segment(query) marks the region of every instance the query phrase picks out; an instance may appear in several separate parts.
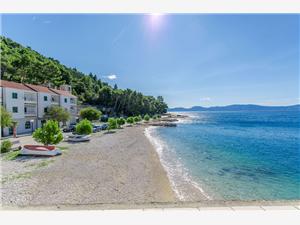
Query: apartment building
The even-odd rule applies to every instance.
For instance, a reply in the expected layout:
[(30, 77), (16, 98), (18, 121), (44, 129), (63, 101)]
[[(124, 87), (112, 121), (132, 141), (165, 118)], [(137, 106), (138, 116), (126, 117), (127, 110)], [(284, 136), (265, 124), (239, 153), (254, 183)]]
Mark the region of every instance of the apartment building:
[[(17, 133), (25, 133), (32, 132), (37, 126), (37, 95), (35, 91), (23, 84), (1, 80), (0, 86), (1, 88), (1, 104), (5, 107), (7, 111), (11, 113), (14, 120), (18, 122)], [(3, 132), (2, 135), (5, 136), (12, 134), (13, 131), (12, 128), (3, 128)]]
[[(67, 85), (62, 85), (59, 89), (49, 88), (41, 85), (23, 84), (9, 81), (1, 80), (0, 85), (1, 91), (1, 103), (12, 115), (13, 119), (18, 122), (17, 131), (18, 134), (33, 132), (37, 127), (41, 127), (44, 122), (46, 122), (45, 114), (51, 106), (56, 105), (60, 106), (64, 108), (71, 113), (71, 120), (67, 123), (72, 123), (76, 122), (77, 116), (77, 97), (71, 94), (71, 86)], [(5, 136), (12, 134), (12, 128), (4, 128), (2, 135)]]

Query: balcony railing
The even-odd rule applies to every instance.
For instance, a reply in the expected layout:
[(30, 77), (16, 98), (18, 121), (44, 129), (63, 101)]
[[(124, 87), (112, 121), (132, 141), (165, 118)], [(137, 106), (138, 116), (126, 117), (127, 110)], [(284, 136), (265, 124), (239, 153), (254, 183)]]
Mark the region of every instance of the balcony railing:
[(57, 96), (52, 96), (51, 99), (51, 103), (55, 104), (59, 104), (59, 97)]
[(38, 113), (34, 110), (29, 110), (28, 112), (28, 109), (25, 113), (24, 111), (26, 117), (27, 116), (34, 116)]
[(72, 98), (70, 98), (70, 103), (72, 104), (76, 104), (76, 99)]
[(24, 101), (27, 102), (34, 102), (34, 104), (37, 100), (37, 98), (35, 96), (31, 95), (24, 95)]

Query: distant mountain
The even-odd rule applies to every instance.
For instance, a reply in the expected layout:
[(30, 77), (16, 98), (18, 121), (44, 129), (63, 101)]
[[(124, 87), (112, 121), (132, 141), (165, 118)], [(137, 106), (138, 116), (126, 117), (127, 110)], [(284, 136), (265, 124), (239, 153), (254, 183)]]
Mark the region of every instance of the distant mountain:
[(178, 107), (168, 109), (168, 112), (173, 112), (192, 111), (300, 111), (300, 104), (288, 106), (265, 106), (250, 104), (243, 105), (237, 104), (233, 105), (223, 106), (205, 107), (199, 106), (194, 106), (190, 108)]

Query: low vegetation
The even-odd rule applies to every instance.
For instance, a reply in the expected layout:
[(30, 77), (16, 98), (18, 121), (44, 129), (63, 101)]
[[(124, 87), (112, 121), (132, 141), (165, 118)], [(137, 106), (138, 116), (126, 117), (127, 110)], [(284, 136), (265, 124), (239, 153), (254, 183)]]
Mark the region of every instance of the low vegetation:
[(91, 134), (93, 131), (92, 123), (87, 119), (84, 119), (82, 120), (77, 124), (75, 129), (77, 134), (86, 135)]
[(5, 153), (9, 152), (12, 146), (12, 142), (8, 140), (5, 140), (1, 142), (1, 153)]
[(118, 127), (117, 119), (113, 118), (109, 118), (108, 121), (108, 131), (115, 129), (119, 128)]
[(126, 123), (126, 121), (122, 116), (121, 118), (117, 118), (117, 122), (119, 128), (120, 127)]
[(150, 116), (147, 114), (146, 114), (143, 119), (148, 122), (150, 120)]
[(12, 181), (17, 179), (21, 179), (30, 178), (31, 176), (31, 172), (25, 172), (23, 173), (15, 174), (6, 176), (1, 179), (2, 183), (3, 184), (9, 181)]
[(134, 118), (132, 117), (128, 117), (126, 120), (127, 123), (132, 124), (134, 123)]
[(33, 137), (36, 141), (44, 144), (45, 145), (53, 145), (57, 144), (63, 140), (63, 135), (60, 129), (57, 121), (52, 120), (48, 120), (43, 126), (43, 127), (36, 129), (34, 133), (33, 132)]

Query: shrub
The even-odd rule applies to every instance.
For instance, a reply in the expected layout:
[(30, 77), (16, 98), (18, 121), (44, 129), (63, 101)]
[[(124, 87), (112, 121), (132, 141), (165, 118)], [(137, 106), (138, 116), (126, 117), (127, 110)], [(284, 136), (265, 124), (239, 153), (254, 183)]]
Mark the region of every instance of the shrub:
[(154, 119), (154, 120), (158, 118), (157, 115), (155, 115), (151, 118), (153, 119)]
[(1, 127), (10, 127), (12, 124), (12, 117), (11, 113), (10, 113), (2, 106), (0, 106), (0, 110), (1, 118), (0, 123), (1, 121)]
[(145, 122), (146, 121), (149, 121), (150, 119), (150, 117), (147, 113), (144, 117)]
[(78, 123), (75, 128), (76, 132), (76, 133), (84, 135), (84, 134), (87, 135), (92, 133), (93, 131), (93, 127), (91, 122), (87, 119), (84, 119)]
[(57, 121), (52, 120), (48, 120), (43, 126), (44, 127), (36, 129), (34, 133), (33, 132), (33, 137), (36, 141), (45, 144), (43, 145), (48, 145), (57, 144), (61, 141), (63, 140), (63, 135), (59, 127), (59, 125)]
[(117, 119), (113, 118), (109, 118), (108, 121), (108, 130), (115, 129), (119, 128), (118, 127)]
[(134, 123), (134, 118), (132, 117), (128, 117), (126, 121), (127, 123), (132, 124)]
[(136, 116), (133, 118), (135, 123), (139, 121), (139, 120), (138, 116)]
[(12, 144), (9, 140), (4, 140), (3, 142), (2, 140), (1, 147), (1, 153), (4, 153), (9, 152), (10, 148), (11, 150)]
[(140, 114), (138, 117), (138, 122), (143, 120), (142, 116)]
[(121, 118), (118, 118), (117, 121), (118, 126), (122, 126), (123, 125), (127, 122), (125, 120), (122, 116)]
[(102, 114), (100, 111), (92, 107), (89, 107), (82, 109), (79, 114), (82, 119), (86, 119), (90, 121), (96, 120), (100, 120), (99, 119)]

